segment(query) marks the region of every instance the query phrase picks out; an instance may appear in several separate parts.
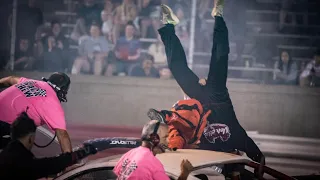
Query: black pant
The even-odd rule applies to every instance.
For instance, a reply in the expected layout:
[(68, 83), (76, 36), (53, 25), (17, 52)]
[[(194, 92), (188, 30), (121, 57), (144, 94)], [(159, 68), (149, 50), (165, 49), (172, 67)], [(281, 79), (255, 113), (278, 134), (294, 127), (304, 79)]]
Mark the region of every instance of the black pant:
[[(219, 127), (220, 128), (226, 128), (224, 125), (231, 131), (227, 134), (214, 134), (218, 137), (210, 137), (215, 140), (211, 141), (208, 138), (202, 137), (200, 148), (204, 149), (228, 152), (232, 151), (236, 149), (246, 152), (249, 157), (255, 160), (262, 155), (259, 149), (241, 126), (236, 117), (228, 91), (226, 84), (228, 69), (228, 59), (229, 49), (228, 30), (222, 17), (215, 17), (215, 21), (213, 37), (213, 45), (211, 55), (210, 67), (206, 86), (202, 86), (198, 83), (199, 79), (188, 67), (185, 52), (177, 36), (175, 35), (174, 26), (169, 24), (159, 30), (160, 35), (165, 47), (166, 54), (167, 56), (168, 66), (177, 82), (184, 92), (191, 98), (197, 99), (201, 102), (205, 109), (209, 109), (213, 111), (208, 118), (210, 129)], [(210, 126), (210, 124), (216, 124), (216, 126)], [(223, 123), (223, 126), (219, 125)], [(216, 130), (211, 130), (216, 132)]]
[(10, 142), (11, 138), (3, 138), (3, 136), (11, 135), (10, 134), (10, 124), (6, 123), (7, 122), (0, 121), (0, 149), (2, 149)]

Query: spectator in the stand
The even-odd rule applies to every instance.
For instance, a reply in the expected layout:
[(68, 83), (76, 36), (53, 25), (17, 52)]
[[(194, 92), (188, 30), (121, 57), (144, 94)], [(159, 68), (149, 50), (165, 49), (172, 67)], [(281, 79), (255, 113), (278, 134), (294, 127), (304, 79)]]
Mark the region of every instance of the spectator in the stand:
[(54, 36), (49, 36), (45, 38), (46, 43), (44, 47), (45, 47), (43, 53), (43, 70), (47, 72), (53, 72), (57, 71), (62, 72), (65, 70), (67, 63), (65, 57), (64, 59), (62, 48), (61, 50), (62, 43), (56, 42), (56, 40)]
[(172, 78), (172, 74), (169, 68), (165, 67), (164, 68), (160, 68), (159, 72), (160, 74), (160, 79), (171, 79)]
[(106, 59), (108, 56), (110, 50), (110, 45), (108, 41), (106, 40), (104, 36), (101, 36), (101, 30), (99, 25), (97, 24), (92, 24), (90, 30), (90, 32), (91, 36), (87, 39), (82, 42), (79, 47), (79, 55), (80, 55), (74, 62), (72, 69), (72, 74), (77, 74), (81, 72), (91, 73), (93, 71), (94, 76), (95, 75), (101, 75), (103, 68), (105, 67)]
[(298, 68), (296, 62), (292, 60), (292, 58), (288, 52), (286, 51), (282, 51), (280, 55), (280, 59), (275, 63), (275, 68), (280, 70), (280, 72), (277, 72), (276, 76), (276, 80), (275, 80), (277, 84), (285, 84), (290, 85), (288, 84), (294, 85), (292, 84), (297, 84), (298, 74)]
[(135, 29), (134, 25), (130, 22), (126, 25), (125, 32), (125, 36), (119, 38), (115, 46), (114, 52), (115, 54), (115, 59), (112, 65), (109, 66), (107, 71), (112, 71), (111, 75), (112, 74), (115, 74), (124, 73), (128, 75), (130, 69), (139, 62), (140, 56), (140, 44), (139, 40), (134, 37)]
[[(159, 28), (155, 22), (153, 22), (156, 17), (154, 17), (157, 12), (157, 5), (160, 9), (158, 2), (156, 2), (149, 0), (142, 0), (141, 9), (139, 13), (140, 26), (141, 36), (143, 38), (148, 38), (153, 37), (158, 34), (157, 29)], [(152, 28), (154, 33), (152, 34), (148, 33), (148, 31), (151, 26)], [(158, 18), (157, 21), (158, 22), (159, 22)], [(161, 14), (159, 13), (158, 13), (159, 15)]]
[(148, 49), (148, 53), (154, 57), (155, 66), (157, 67), (160, 66), (167, 66), (167, 58), (165, 53), (165, 49), (160, 36), (159, 33), (157, 37), (157, 42), (154, 43), (150, 45)]
[[(280, 31), (283, 30), (285, 23), (291, 21), (292, 25), (296, 25), (299, 20), (304, 24), (306, 25), (308, 22), (308, 13), (307, 15), (308, 9), (308, 1), (302, 0), (293, 0), (295, 1), (289, 0), (282, 0), (281, 2), (281, 6), (279, 16), (279, 29)], [(300, 11), (300, 15), (296, 14), (290, 14), (290, 17), (288, 14), (289, 11), (294, 11), (292, 12), (299, 13)], [(301, 16), (302, 14), (302, 16), (301, 20), (296, 17), (300, 17)]]
[(115, 40), (113, 38), (113, 14), (114, 16), (113, 9), (114, 7), (112, 2), (110, 1), (112, 0), (106, 0), (104, 9), (101, 13), (102, 25), (102, 32), (106, 38), (107, 38), (109, 42), (114, 43), (115, 43)]
[(34, 57), (33, 56), (33, 52), (32, 45), (27, 38), (24, 38), (20, 39), (17, 50), (15, 54), (15, 58), (14, 67), (15, 70), (31, 70), (35, 61)]
[(189, 44), (189, 30), (188, 32), (189, 26), (189, 20), (185, 15), (185, 13), (183, 7), (180, 5), (176, 5), (175, 8), (175, 13), (180, 21), (180, 23), (175, 26), (176, 35), (178, 36), (185, 50), (188, 50)]
[(62, 33), (61, 29), (61, 25), (59, 21), (58, 21), (55, 20), (51, 22), (51, 26), (52, 30), (48, 35), (53, 36), (57, 43), (57, 47), (64, 51), (68, 51), (69, 49), (69, 42), (67, 38), (66, 38), (64, 33)]
[(102, 24), (101, 23), (101, 15), (102, 7), (99, 6), (99, 4), (95, 3), (95, 0), (84, 0), (84, 4), (79, 10), (77, 13), (78, 18), (75, 26), (71, 35), (71, 38), (76, 41), (81, 41), (81, 38), (79, 37), (86, 37), (89, 35), (88, 28), (89, 30), (91, 24), (94, 23)]
[[(37, 33), (37, 31), (41, 26), (43, 23), (43, 14), (40, 8), (35, 7), (36, 0), (28, 0), (28, 3), (19, 5), (17, 9), (17, 13), (16, 32), (16, 36), (18, 40), (22, 38), (23, 37), (27, 37), (29, 41), (30, 47), (34, 42), (36, 38), (36, 33), (37, 34), (39, 34), (37, 36), (40, 37), (39, 33)], [(12, 25), (12, 14), (9, 18), (10, 26)]]
[(318, 49), (315, 54), (314, 56), (314, 60), (308, 63), (303, 72), (301, 73), (300, 78), (300, 86), (305, 86), (320, 87), (320, 49)]
[(154, 57), (152, 55), (148, 54), (146, 54), (143, 59), (142, 63), (135, 66), (134, 66), (129, 74), (130, 76), (141, 77), (149, 77), (158, 78), (160, 77), (159, 72), (153, 65), (154, 65)]
[(137, 7), (136, 5), (135, 5), (133, 0), (123, 0), (123, 2), (121, 5), (116, 8), (115, 13), (114, 22), (114, 24), (115, 22), (113, 31), (114, 35), (114, 39), (116, 39), (117, 41), (118, 38), (124, 30), (127, 23), (131, 21), (132, 23), (136, 18), (138, 14)]
[(44, 70), (47, 71), (63, 71), (68, 68), (69, 50), (70, 50), (69, 41), (65, 36), (65, 35), (61, 30), (61, 25), (59, 21), (55, 20), (54, 19), (51, 23), (51, 30), (47, 33), (45, 33), (41, 43), (39, 44), (38, 49), (40, 57), (41, 58), (43, 59)]

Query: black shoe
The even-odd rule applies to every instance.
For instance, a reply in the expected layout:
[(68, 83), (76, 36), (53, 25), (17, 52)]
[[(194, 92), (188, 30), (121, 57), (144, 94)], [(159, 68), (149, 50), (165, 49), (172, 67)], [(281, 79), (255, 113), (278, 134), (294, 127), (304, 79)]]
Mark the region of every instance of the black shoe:
[(147, 112), (147, 116), (151, 119), (149, 120), (157, 120), (161, 122), (162, 123), (166, 123), (165, 116), (166, 115), (164, 115), (160, 112), (154, 109), (149, 109), (148, 114)]

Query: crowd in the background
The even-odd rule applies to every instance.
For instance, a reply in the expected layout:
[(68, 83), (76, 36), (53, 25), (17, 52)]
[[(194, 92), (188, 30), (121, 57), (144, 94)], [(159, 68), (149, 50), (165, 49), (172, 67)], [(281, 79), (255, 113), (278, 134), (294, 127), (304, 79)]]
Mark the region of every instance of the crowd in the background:
[[(187, 54), (189, 49), (190, 34), (191, 0), (91, 0), (79, 0), (79, 6), (75, 9), (76, 18), (72, 24), (73, 30), (68, 34), (62, 30), (63, 25), (71, 22), (58, 20), (52, 17), (50, 27), (45, 26), (45, 19), (42, 11), (34, 5), (37, 0), (28, 0), (28, 4), (18, 5), (16, 29), (16, 48), (14, 66), (14, 70), (60, 71), (75, 74), (91, 74), (105, 76), (127, 76), (150, 77), (168, 79), (173, 78), (166, 64), (165, 50), (157, 31), (161, 24), (160, 4), (164, 3), (169, 5), (176, 13), (181, 22), (176, 26), (176, 33), (181, 41)], [(304, 65), (294, 61), (289, 51), (285, 50), (280, 53), (279, 58), (274, 64), (274, 68), (280, 71), (274, 74), (273, 83), (280, 84), (300, 84), (309, 86), (313, 84), (317, 86), (318, 83), (312, 83), (319, 77), (319, 51), (315, 55), (315, 60)], [(247, 62), (242, 57), (245, 46), (244, 39), (246, 39), (245, 4), (237, 1), (232, 1), (226, 10), (226, 16), (229, 20), (230, 37), (236, 44), (235, 53), (230, 53), (230, 66), (242, 63), (244, 67)], [(210, 48), (211, 24), (206, 22), (210, 13), (208, 8), (214, 3), (209, 0), (202, 0), (197, 2), (195, 37), (195, 52), (209, 52)], [(279, 13), (279, 30), (281, 31), (288, 20), (288, 11), (297, 5), (287, 1), (282, 1)], [(291, 21), (294, 25), (297, 20), (292, 15)], [(8, 18), (10, 27), (11, 23), (12, 15)], [(148, 44), (143, 42), (151, 40)], [(7, 63), (6, 69), (11, 65)], [(268, 48), (263, 48), (265, 53)], [(305, 19), (303, 15), (302, 22)], [(259, 52), (260, 56), (264, 54)]]

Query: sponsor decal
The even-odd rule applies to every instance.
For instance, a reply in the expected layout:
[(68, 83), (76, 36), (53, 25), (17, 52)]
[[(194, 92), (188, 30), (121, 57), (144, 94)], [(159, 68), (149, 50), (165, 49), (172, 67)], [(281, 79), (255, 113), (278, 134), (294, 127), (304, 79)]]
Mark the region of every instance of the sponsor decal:
[(229, 140), (228, 139), (230, 138), (231, 134), (229, 127), (227, 125), (218, 123), (214, 123), (212, 124), (208, 124), (204, 130), (204, 133), (203, 133), (206, 139), (211, 143), (215, 143), (216, 139), (219, 139), (224, 142)]
[(136, 145), (137, 142), (135, 141), (127, 141), (119, 140), (121, 141), (117, 140), (112, 140), (110, 144), (117, 145), (119, 144), (124, 145), (128, 144), (132, 145)]

